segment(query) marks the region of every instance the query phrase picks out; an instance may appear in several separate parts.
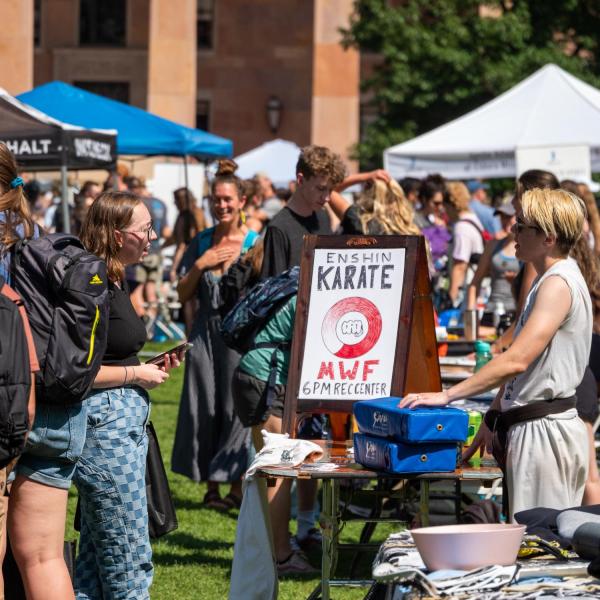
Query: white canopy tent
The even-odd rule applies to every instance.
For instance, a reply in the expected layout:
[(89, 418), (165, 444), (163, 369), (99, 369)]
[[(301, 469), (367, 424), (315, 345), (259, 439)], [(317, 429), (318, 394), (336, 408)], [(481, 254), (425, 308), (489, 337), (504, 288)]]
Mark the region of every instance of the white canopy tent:
[(300, 148), (292, 142), (279, 139), (275, 139), (236, 157), (235, 161), (238, 165), (237, 175), (244, 179), (252, 178), (257, 172), (265, 172), (276, 186), (287, 187), (289, 181), (295, 179), (295, 169), (300, 152)]
[(589, 148), (592, 172), (600, 172), (600, 91), (569, 74), (554, 64), (548, 64), (506, 92), (475, 110), (453, 121), (408, 141), (384, 150), (384, 166), (396, 179), (408, 176), (421, 178), (431, 173), (439, 173), (450, 179), (513, 177), (517, 175), (516, 153), (523, 149), (577, 147)]

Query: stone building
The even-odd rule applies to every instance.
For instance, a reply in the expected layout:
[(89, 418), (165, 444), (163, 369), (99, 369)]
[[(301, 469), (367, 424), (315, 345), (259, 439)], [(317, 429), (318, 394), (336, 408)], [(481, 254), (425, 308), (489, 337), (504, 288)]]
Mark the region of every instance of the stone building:
[(188, 125), (198, 127), (233, 140), (236, 155), (277, 136), (301, 144), (315, 143), (330, 146), (345, 157), (359, 135), (359, 53), (341, 48), (339, 28), (346, 25), (353, 6), (353, 0), (0, 0), (1, 21), (15, 24), (5, 28), (0, 43), (0, 86), (15, 94), (56, 79), (127, 102)]

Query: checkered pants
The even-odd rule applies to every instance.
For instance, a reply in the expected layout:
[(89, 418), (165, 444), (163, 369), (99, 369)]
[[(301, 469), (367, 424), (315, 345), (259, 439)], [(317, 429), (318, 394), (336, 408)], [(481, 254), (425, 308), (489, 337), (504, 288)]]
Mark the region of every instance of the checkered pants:
[(79, 493), (81, 508), (81, 532), (79, 553), (76, 564), (75, 587), (78, 600), (103, 600), (148, 599), (153, 573), (151, 547), (149, 542), (145, 474), (147, 439), (145, 428), (149, 414), (149, 402), (145, 391), (134, 387), (107, 389), (87, 397), (88, 409), (87, 435), (83, 452), (77, 465), (74, 481)]

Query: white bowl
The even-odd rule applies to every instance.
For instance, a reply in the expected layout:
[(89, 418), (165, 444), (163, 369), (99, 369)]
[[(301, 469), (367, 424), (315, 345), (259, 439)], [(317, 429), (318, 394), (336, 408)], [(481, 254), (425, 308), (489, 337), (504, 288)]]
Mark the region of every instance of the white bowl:
[(443, 569), (468, 570), (490, 565), (499, 565), (506, 566), (514, 564), (526, 526), (515, 524), (461, 524), (420, 528), (411, 530), (411, 534), (423, 560), (428, 569), (432, 571)]

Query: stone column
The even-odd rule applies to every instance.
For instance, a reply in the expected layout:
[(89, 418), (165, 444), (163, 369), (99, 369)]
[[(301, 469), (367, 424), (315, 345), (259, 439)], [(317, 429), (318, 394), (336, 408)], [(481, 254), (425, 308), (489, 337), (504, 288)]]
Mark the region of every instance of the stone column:
[(196, 0), (150, 0), (150, 12), (148, 54), (148, 94), (147, 109), (151, 112), (191, 127), (195, 127), (196, 104), (196, 64), (197, 60), (196, 37), (196, 18), (197, 4)]
[(356, 166), (348, 157), (352, 145), (359, 140), (359, 86), (360, 72), (359, 54), (355, 49), (344, 50), (340, 43), (341, 38), (339, 27), (347, 27), (354, 4), (353, 0), (314, 0), (313, 87), (311, 134), (311, 143), (326, 146), (339, 153), (348, 163), (353, 170)]
[(34, 0), (0, 0), (0, 20), (2, 24), (2, 33), (0, 37), (0, 87), (4, 88), (13, 96), (29, 90), (33, 87), (34, 29)]

